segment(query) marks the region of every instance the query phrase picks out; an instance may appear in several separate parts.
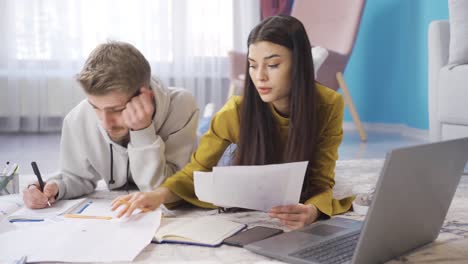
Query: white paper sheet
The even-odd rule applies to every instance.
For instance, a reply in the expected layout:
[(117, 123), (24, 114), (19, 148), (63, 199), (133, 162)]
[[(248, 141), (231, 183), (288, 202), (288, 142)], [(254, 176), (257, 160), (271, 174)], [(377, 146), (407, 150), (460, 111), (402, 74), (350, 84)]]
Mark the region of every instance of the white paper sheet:
[(39, 223), (32, 227), (20, 228), (0, 234), (0, 247), (5, 254), (0, 254), (0, 262), (15, 260), (26, 254), (28, 262), (58, 261), (63, 262), (98, 262), (131, 261), (149, 244), (160, 224), (161, 218), (161, 209), (133, 216), (127, 221), (76, 219), (67, 219), (66, 221), (53, 223), (49, 222)]
[(15, 195), (10, 195), (0, 196), (0, 222), (8, 216), (14, 212), (22, 208), (24, 204), (22, 198), (19, 194), (13, 194)]
[(195, 171), (194, 174), (194, 181), (195, 195), (196, 193), (198, 199), (202, 201), (211, 202), (213, 201), (214, 197), (213, 188), (214, 190), (213, 181), (213, 177), (212, 172), (207, 172)]
[(303, 182), (308, 162), (295, 162), (290, 163), (256, 166), (237, 166), (215, 167), (214, 166), (212, 176), (204, 173), (194, 175), (194, 179), (196, 195), (201, 200), (221, 206), (232, 207), (238, 207), (263, 211), (268, 212), (272, 207), (280, 205), (297, 204), (299, 201)]
[(53, 204), (52, 207), (48, 207), (41, 209), (30, 209), (24, 206), (20, 209), (9, 215), (8, 218), (9, 220), (20, 219), (42, 219), (50, 217), (55, 217), (72, 211), (81, 205), (85, 202), (86, 198), (80, 198), (82, 199), (66, 200), (60, 200)]

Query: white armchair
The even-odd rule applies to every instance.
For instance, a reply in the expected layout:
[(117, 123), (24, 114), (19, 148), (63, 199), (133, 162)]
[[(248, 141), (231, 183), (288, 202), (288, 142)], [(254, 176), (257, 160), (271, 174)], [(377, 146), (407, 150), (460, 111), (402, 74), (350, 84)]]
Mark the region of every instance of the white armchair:
[(456, 66), (448, 65), (450, 40), (450, 28), (449, 21), (432, 21), (429, 27), (428, 46), (428, 90), (429, 125), (430, 139), (436, 141), (456, 138), (468, 136), (468, 65), (460, 65)]

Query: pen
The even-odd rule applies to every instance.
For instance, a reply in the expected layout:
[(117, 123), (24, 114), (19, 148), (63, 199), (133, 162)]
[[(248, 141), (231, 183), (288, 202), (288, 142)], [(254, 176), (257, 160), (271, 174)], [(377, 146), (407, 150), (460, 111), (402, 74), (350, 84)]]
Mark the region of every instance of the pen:
[(95, 216), (91, 215), (73, 214), (65, 214), (64, 217), (67, 218), (71, 218), (88, 219), (95, 219), (106, 220), (110, 220), (114, 217), (108, 216)]
[[(44, 183), (41, 176), (40, 172), (36, 163), (36, 162), (33, 161), (31, 164), (32, 167), (34, 172), (37, 177), (39, 184), (41, 193), (42, 192), (43, 192), (44, 187)], [(48, 206), (51, 207), (51, 205), (49, 201), (47, 201)]]

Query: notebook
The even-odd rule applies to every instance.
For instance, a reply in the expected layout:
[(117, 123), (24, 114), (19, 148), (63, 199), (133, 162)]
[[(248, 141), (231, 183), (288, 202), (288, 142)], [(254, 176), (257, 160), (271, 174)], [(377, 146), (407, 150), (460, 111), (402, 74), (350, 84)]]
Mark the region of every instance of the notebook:
[(213, 247), (219, 246), (225, 238), (229, 237), (237, 233), (247, 227), (247, 225), (226, 220), (221, 218), (210, 216), (203, 216), (205, 217), (178, 219), (166, 225), (161, 227), (156, 233), (152, 242), (159, 243), (174, 243)]
[(46, 218), (49, 218), (62, 215), (68, 213), (75, 212), (77, 210), (86, 206), (86, 198), (70, 200), (60, 200), (54, 203), (52, 207), (48, 207), (41, 209), (30, 209), (24, 206), (19, 195), (14, 199), (0, 199), (0, 220), (5, 218), (11, 222), (26, 221), (42, 221)]

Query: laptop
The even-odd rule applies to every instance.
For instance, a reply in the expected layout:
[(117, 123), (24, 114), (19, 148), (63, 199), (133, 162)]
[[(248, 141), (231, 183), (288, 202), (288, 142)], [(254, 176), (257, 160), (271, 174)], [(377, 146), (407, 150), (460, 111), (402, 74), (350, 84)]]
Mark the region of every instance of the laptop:
[(301, 229), (285, 233), (246, 245), (246, 249), (259, 254), (292, 263), (382, 263), (436, 240), (468, 159), (468, 138), (458, 139), (402, 148), (393, 150), (388, 153), (376, 186), (376, 192), (364, 222), (337, 217), (327, 220), (317, 222)]

